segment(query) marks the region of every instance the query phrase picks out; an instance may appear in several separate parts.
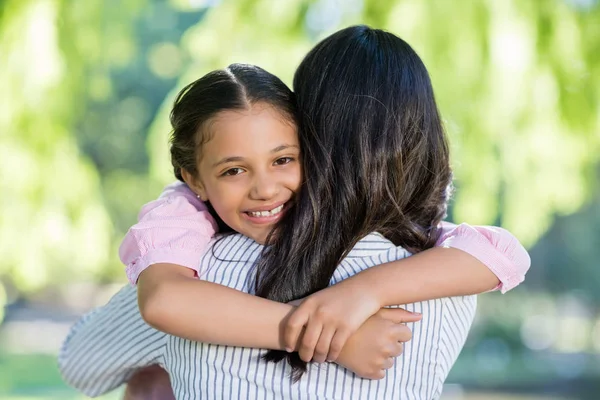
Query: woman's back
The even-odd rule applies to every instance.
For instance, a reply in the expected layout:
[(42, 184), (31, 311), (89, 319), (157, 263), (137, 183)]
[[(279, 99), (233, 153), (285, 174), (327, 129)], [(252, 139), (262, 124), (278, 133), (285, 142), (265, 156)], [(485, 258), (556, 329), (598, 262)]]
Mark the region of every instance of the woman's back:
[[(165, 352), (165, 363), (178, 398), (211, 399), (233, 398), (240, 399), (394, 399), (398, 398), (431, 399), (439, 396), (444, 380), (464, 343), (475, 313), (476, 297), (466, 297), (441, 299), (406, 305), (407, 310), (423, 313), (423, 320), (412, 327), (413, 339), (405, 345), (404, 353), (381, 381), (364, 379), (333, 363), (310, 364), (307, 372), (298, 383), (293, 384), (289, 376), (293, 369), (286, 363), (268, 363), (261, 360), (265, 350), (212, 345), (190, 341), (176, 337), (168, 337)], [(202, 261), (200, 278), (252, 294), (256, 261), (262, 249), (257, 243), (241, 235), (232, 235), (217, 240)], [(394, 245), (377, 233), (372, 233), (359, 242), (336, 269), (330, 284), (334, 284), (372, 266), (409, 256), (407, 251)]]

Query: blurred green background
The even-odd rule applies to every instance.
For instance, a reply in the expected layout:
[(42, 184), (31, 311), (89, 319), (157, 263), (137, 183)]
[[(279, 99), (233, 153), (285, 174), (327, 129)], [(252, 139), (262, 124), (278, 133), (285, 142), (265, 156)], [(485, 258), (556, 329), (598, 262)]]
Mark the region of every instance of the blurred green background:
[[(313, 0), (123, 0), (0, 0), (0, 317), (0, 399), (83, 398), (62, 384), (54, 361), (59, 344), (77, 315), (104, 301), (126, 281), (116, 250), (127, 228), (134, 223), (140, 206), (158, 196), (163, 185), (173, 180), (167, 152), (168, 124), (167, 113), (176, 90), (207, 72), (234, 62), (254, 62), (290, 82), (301, 57), (322, 37), (349, 24), (364, 23), (392, 31), (407, 40), (423, 58), (429, 70), (452, 144), (457, 191), (451, 210), (452, 221), (501, 225), (516, 234), (532, 253), (532, 267), (525, 284), (504, 296), (494, 293), (481, 296), (477, 320), (467, 344), (449, 379), (444, 399), (597, 399), (600, 392), (600, 121), (600, 2), (596, 0)], [(103, 398), (119, 399), (119, 392)]]

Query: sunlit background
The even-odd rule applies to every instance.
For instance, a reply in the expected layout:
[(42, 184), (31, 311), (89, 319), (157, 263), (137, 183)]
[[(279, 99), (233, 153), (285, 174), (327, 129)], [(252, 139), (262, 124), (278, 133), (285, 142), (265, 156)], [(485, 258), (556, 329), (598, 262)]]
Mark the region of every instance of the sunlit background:
[[(364, 23), (392, 31), (407, 40), (423, 58), (429, 70), (452, 143), (457, 192), (450, 211), (452, 221), (500, 225), (514, 232), (531, 251), (533, 265), (525, 284), (506, 295), (494, 293), (481, 296), (478, 317), (467, 344), (449, 379), (443, 399), (600, 399), (600, 45), (600, 4), (598, 0), (313, 0), (123, 0), (0, 0), (0, 317), (0, 397), (4, 399), (46, 398), (83, 399), (60, 381), (55, 359), (59, 344), (76, 317), (93, 306), (104, 302), (126, 281), (116, 249), (127, 228), (135, 222), (139, 207), (159, 194), (163, 185), (173, 180), (167, 149), (168, 126), (167, 113), (175, 91), (208, 71), (235, 62), (256, 63), (289, 82), (303, 55), (322, 37), (349, 24)], [(119, 392), (102, 398), (118, 399)]]

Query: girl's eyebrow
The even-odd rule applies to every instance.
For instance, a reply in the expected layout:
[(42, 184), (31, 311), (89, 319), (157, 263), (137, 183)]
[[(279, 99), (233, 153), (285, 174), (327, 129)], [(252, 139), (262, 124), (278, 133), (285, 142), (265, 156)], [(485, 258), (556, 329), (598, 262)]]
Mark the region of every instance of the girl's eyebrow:
[(271, 150), (271, 153), (275, 153), (291, 148), (295, 148), (299, 150), (299, 146), (297, 145), (293, 145), (283, 144), (285, 145), (281, 145)]
[(217, 162), (212, 165), (213, 168), (218, 166), (222, 164), (225, 164), (231, 162), (239, 162), (244, 160), (245, 159), (243, 157), (235, 156), (232, 157), (228, 157), (224, 158)]

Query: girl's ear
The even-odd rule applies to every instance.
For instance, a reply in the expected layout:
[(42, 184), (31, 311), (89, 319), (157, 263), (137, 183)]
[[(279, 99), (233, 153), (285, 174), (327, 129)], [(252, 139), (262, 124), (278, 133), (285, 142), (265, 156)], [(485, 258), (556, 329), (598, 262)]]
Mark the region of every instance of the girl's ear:
[(208, 199), (204, 186), (198, 177), (197, 178), (188, 171), (182, 167), (181, 172), (182, 177), (187, 185), (191, 188), (202, 201), (206, 202)]

